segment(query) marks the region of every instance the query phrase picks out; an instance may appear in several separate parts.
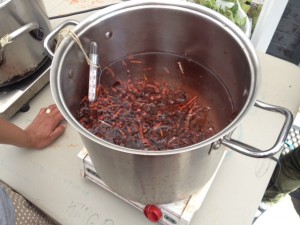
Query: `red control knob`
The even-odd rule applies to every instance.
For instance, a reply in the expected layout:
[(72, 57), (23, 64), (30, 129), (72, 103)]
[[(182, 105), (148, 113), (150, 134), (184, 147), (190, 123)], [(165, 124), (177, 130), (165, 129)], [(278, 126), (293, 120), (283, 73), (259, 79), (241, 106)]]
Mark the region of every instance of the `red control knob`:
[(144, 209), (144, 213), (147, 218), (152, 222), (157, 222), (161, 219), (162, 215), (162, 212), (161, 211), (157, 206), (153, 205), (146, 205)]

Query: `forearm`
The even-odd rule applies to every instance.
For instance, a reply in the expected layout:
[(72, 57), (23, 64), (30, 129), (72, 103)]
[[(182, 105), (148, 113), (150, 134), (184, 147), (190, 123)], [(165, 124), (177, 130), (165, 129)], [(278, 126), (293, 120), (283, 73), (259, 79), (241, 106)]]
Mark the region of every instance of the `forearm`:
[(20, 147), (26, 147), (26, 148), (30, 146), (30, 139), (28, 135), (24, 130), (13, 124), (5, 120), (0, 118), (0, 142), (1, 144), (5, 144), (14, 145)]

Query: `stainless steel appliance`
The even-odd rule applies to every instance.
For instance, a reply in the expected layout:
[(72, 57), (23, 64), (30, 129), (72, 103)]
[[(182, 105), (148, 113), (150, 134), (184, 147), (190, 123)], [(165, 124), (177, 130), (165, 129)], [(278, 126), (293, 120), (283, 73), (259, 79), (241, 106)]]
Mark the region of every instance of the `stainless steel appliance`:
[(9, 119), (19, 111), (28, 111), (28, 101), (36, 95), (49, 81), (50, 68), (51, 64), (51, 60), (47, 59), (43, 66), (33, 74), (20, 82), (4, 87), (0, 88), (0, 118)]
[(211, 178), (206, 185), (201, 188), (194, 194), (180, 201), (174, 202), (168, 204), (154, 205), (150, 204), (146, 205), (126, 199), (114, 192), (105, 184), (101, 178), (97, 173), (89, 155), (84, 147), (77, 155), (81, 161), (81, 166), (80, 175), (85, 178), (93, 182), (108, 192), (113, 194), (130, 205), (134, 207), (138, 210), (142, 212), (147, 219), (154, 223), (159, 223), (165, 225), (188, 225), (192, 220), (194, 215), (201, 206), (218, 171), (225, 157), (226, 153), (225, 151), (215, 172)]
[(15, 0), (0, 0), (0, 22), (1, 20), (0, 29), (0, 87), (7, 86), (20, 81), (33, 74), (45, 63), (47, 55), (44, 50), (43, 45), (44, 38), (48, 35), (51, 29), (50, 22), (46, 14), (45, 8), (42, 0), (31, 0), (27, 1)]
[[(51, 29), (50, 21), (47, 16), (43, 1), (41, 0), (30, 0), (26, 1), (18, 0), (0, 0), (0, 88), (0, 117), (8, 119), (14, 115), (19, 109), (26, 110), (26, 107), (22, 107), (49, 81), (49, 76), (50, 60), (46, 54), (43, 45), (44, 38), (50, 33)], [(51, 47), (53, 42), (51, 41)]]

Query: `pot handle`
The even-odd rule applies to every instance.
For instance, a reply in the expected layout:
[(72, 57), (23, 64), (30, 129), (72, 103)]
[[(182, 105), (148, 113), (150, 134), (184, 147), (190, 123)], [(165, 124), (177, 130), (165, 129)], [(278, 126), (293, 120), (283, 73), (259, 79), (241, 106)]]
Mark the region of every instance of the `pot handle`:
[(66, 20), (66, 21), (57, 26), (56, 28), (47, 35), (44, 41), (44, 47), (46, 51), (50, 58), (53, 58), (54, 56), (54, 54), (52, 50), (51, 49), (50, 41), (65, 27), (69, 25), (73, 25), (75, 26), (79, 24), (79, 22), (74, 20)]
[(245, 155), (256, 158), (266, 158), (274, 155), (280, 151), (281, 150), (285, 140), (286, 140), (288, 134), (293, 123), (293, 117), (292, 113), (288, 110), (282, 107), (271, 105), (260, 101), (256, 101), (254, 105), (262, 109), (279, 113), (285, 116), (285, 120), (283, 126), (277, 139), (275, 144), (270, 149), (266, 150), (261, 150), (233, 139), (230, 138), (231, 134), (228, 135), (223, 139), (219, 141), (225, 146), (228, 147), (233, 150)]
[(0, 63), (2, 62), (4, 55), (3, 57), (4, 52), (4, 48), (11, 43), (17, 38), (22, 35), (31, 31), (37, 30), (41, 28), (39, 26), (36, 22), (32, 22), (30, 23), (29, 23), (8, 34), (7, 34), (0, 38)]
[(39, 25), (35, 22), (31, 22), (21, 27), (9, 34), (4, 35), (0, 40), (0, 48), (3, 48), (9, 44), (18, 37), (24, 34), (37, 29), (39, 28)]

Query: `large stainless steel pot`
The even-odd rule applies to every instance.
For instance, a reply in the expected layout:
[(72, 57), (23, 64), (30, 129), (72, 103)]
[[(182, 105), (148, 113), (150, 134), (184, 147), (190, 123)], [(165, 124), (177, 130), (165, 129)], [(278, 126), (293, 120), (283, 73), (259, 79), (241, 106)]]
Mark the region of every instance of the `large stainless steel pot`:
[[(72, 38), (66, 37), (56, 51), (52, 63), (50, 78), (51, 89), (56, 103), (60, 110), (71, 125), (78, 131), (99, 175), (108, 186), (118, 194), (128, 199), (147, 204), (158, 204), (172, 202), (188, 197), (206, 184), (212, 176), (220, 162), (224, 152), (224, 145), (251, 157), (267, 157), (278, 152), (281, 148), (292, 122), (292, 114), (287, 110), (280, 107), (271, 106), (255, 100), (260, 81), (259, 63), (255, 52), (249, 40), (241, 30), (224, 17), (206, 8), (195, 4), (176, 1), (131, 1), (106, 8), (81, 22), (68, 21), (57, 28), (46, 38), (45, 45), (50, 55), (53, 55), (47, 43), (63, 27), (70, 24), (76, 25), (74, 31), (80, 39), (84, 48), (88, 52), (90, 41), (97, 41), (99, 45), (99, 54), (102, 67), (128, 55), (147, 52), (166, 52), (182, 56), (200, 63), (215, 73), (227, 88), (237, 113), (233, 121), (214, 136), (202, 142), (184, 148), (157, 152), (135, 150), (115, 145), (98, 138), (82, 127), (76, 119), (76, 114), (83, 94), (87, 92), (88, 82), (88, 66), (82, 53)], [(271, 149), (263, 151), (231, 139), (230, 135), (254, 105), (283, 114), (286, 120), (275, 144)]]
[(0, 87), (6, 86), (21, 80), (35, 72), (44, 62), (47, 56), (43, 47), (44, 37), (50, 33), (51, 28), (50, 21), (48, 20), (42, 0), (30, 0), (26, 1), (18, 0), (0, 0), (0, 22), (1, 20), (0, 29)]

